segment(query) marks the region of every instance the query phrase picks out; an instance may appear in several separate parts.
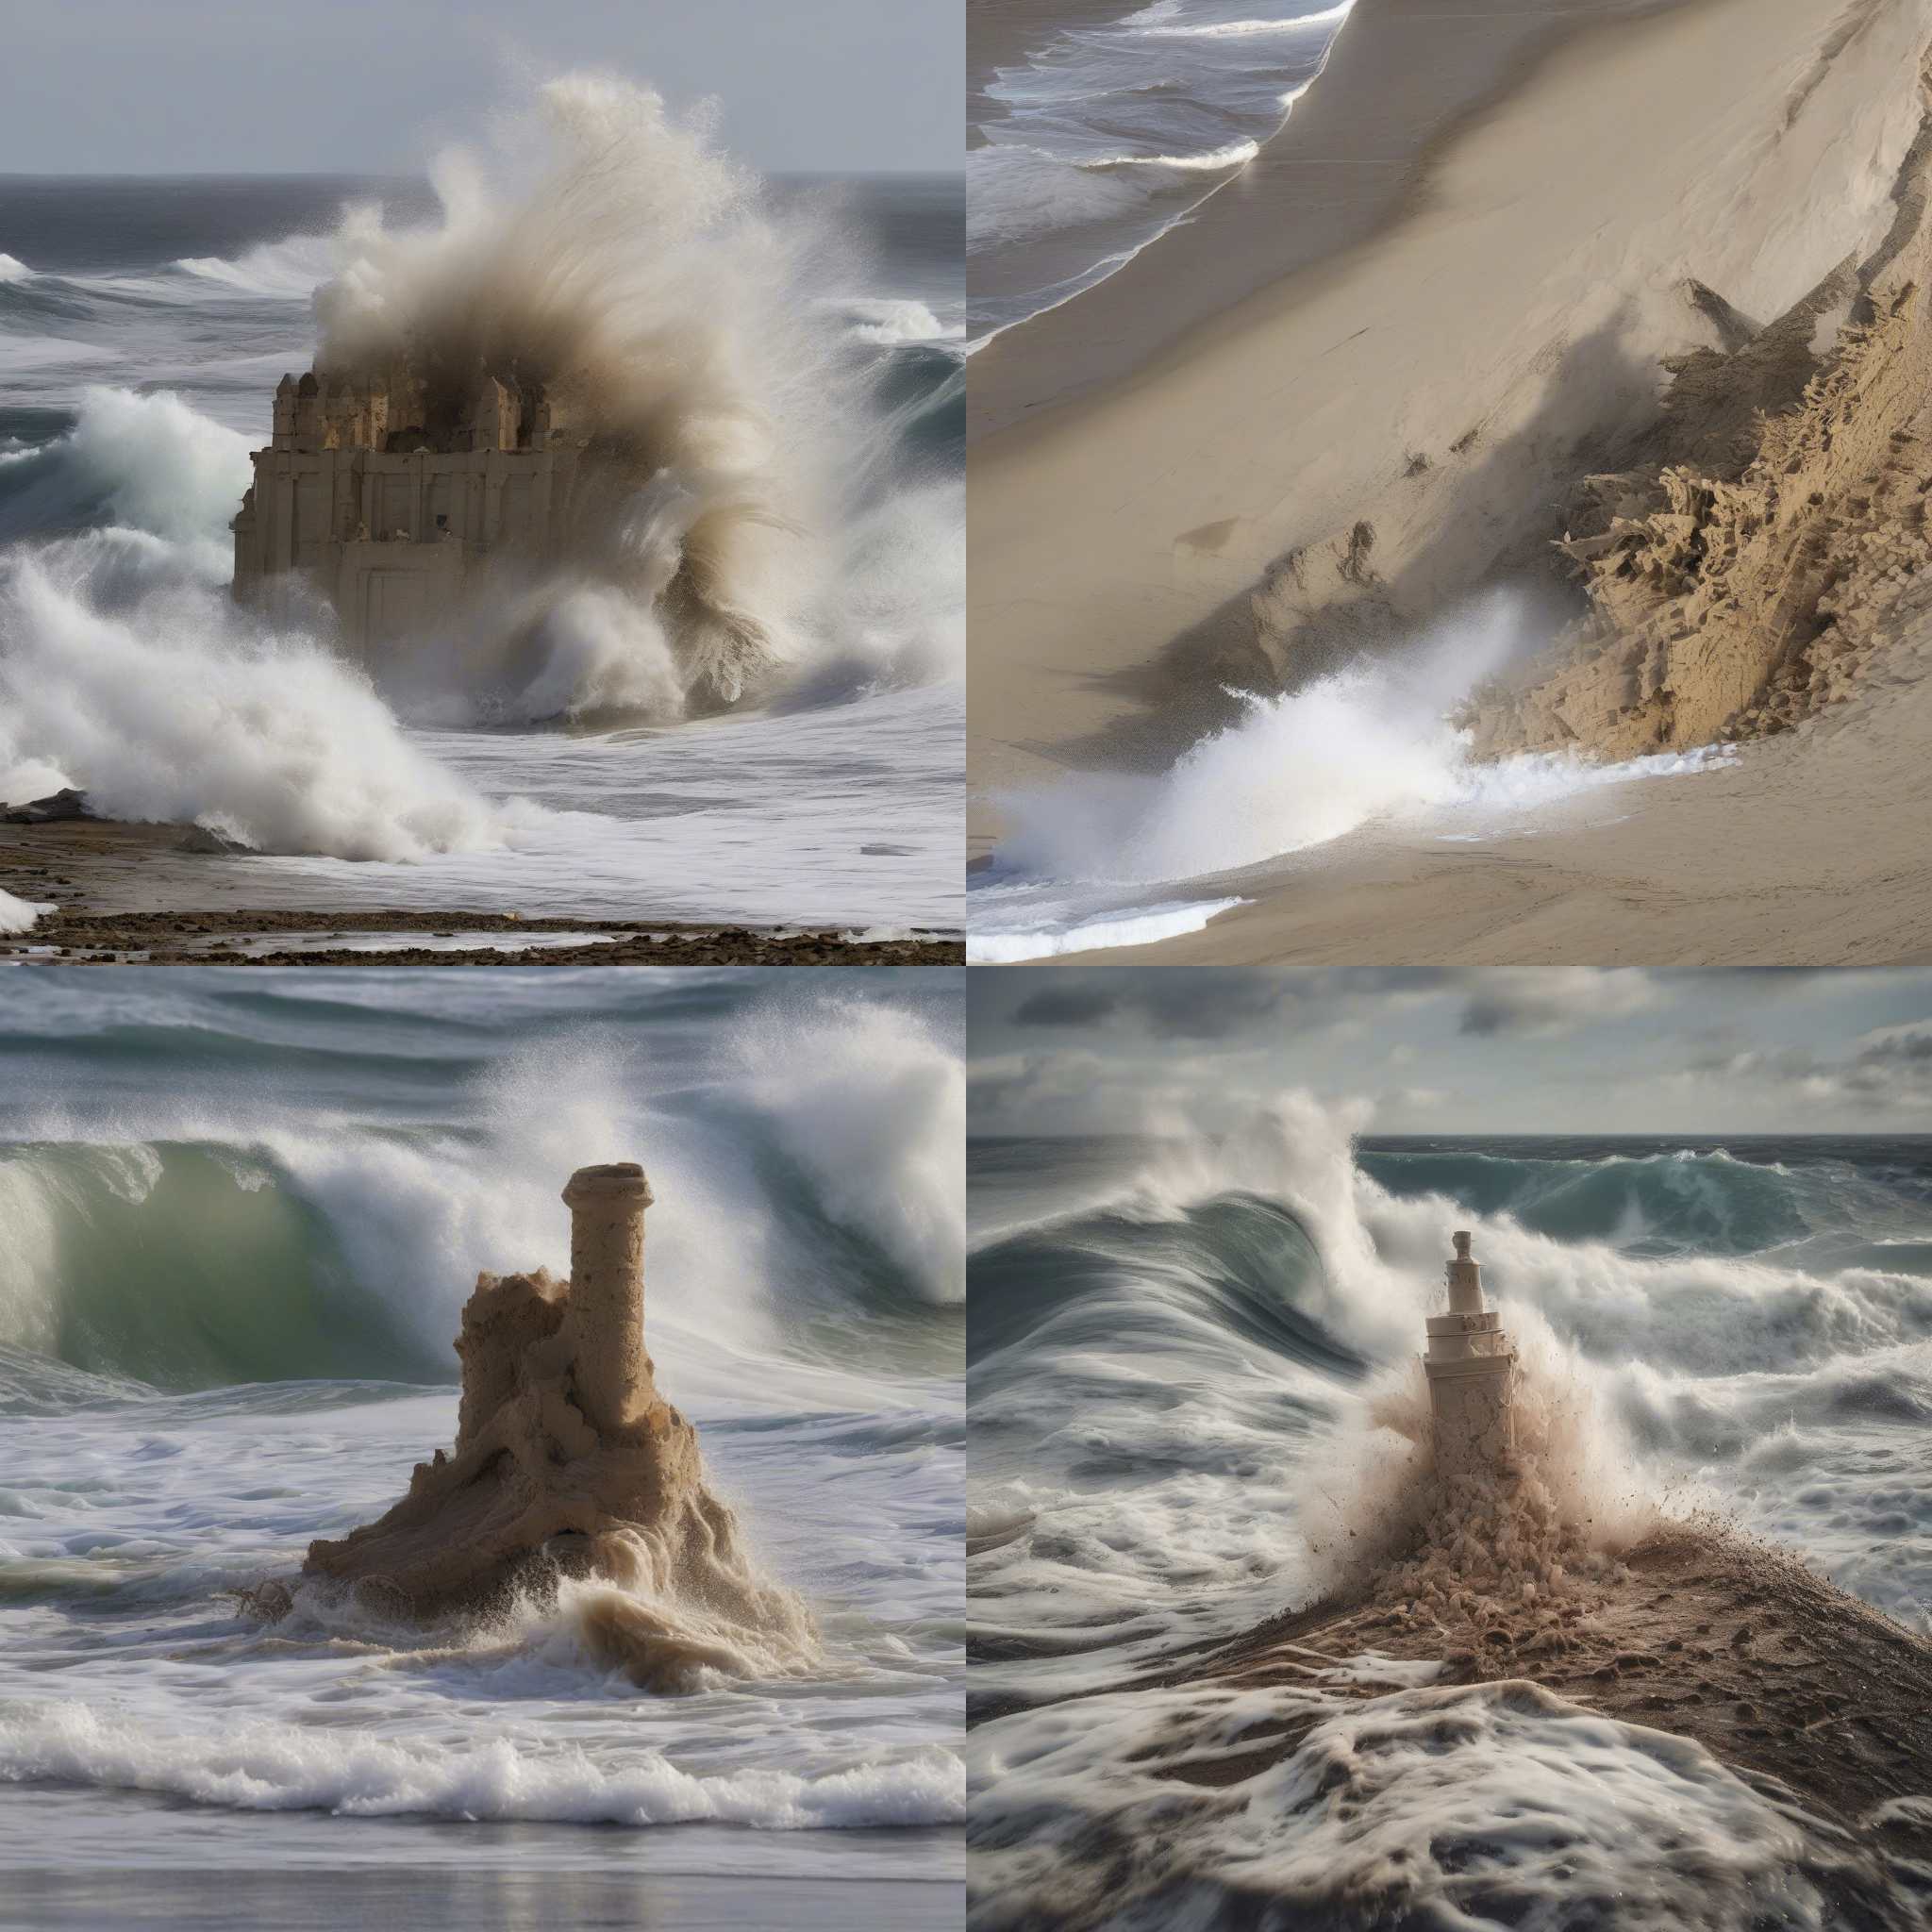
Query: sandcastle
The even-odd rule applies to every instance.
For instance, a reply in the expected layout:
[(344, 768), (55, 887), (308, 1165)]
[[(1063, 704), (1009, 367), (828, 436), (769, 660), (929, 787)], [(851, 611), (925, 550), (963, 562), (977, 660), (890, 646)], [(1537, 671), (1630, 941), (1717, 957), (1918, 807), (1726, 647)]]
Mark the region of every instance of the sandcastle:
[(234, 520), (234, 595), (244, 604), (271, 608), (281, 592), (301, 583), (334, 605), (346, 646), (365, 656), (422, 629), (458, 595), (468, 575), (492, 555), (511, 550), (541, 562), (561, 552), (573, 527), (585, 435), (569, 425), (564, 408), (540, 383), (476, 368), (466, 381), (441, 368), (434, 382), (404, 363), (375, 375), (286, 374), (275, 395), (272, 444), (252, 454), (253, 481)]
[(1479, 1264), (1471, 1257), (1472, 1234), (1459, 1230), (1453, 1235), (1455, 1254), (1446, 1268), (1449, 1312), (1426, 1319), (1428, 1341), (1424, 1363), (1431, 1401), (1434, 1454), (1438, 1472), (1448, 1478), (1497, 1470), (1514, 1446), (1514, 1377), (1516, 1357), (1498, 1312), (1485, 1307)]
[(759, 1581), (741, 1551), (732, 1511), (707, 1488), (695, 1428), (659, 1395), (643, 1335), (643, 1219), (654, 1195), (640, 1165), (620, 1163), (578, 1169), (562, 1193), (572, 1213), (571, 1276), (566, 1284), (541, 1269), (526, 1274), (479, 1274), (455, 1345), (463, 1369), (456, 1447), (414, 1467), (407, 1494), (376, 1522), (309, 1546), (302, 1574), (308, 1582), (345, 1589), (364, 1609), (398, 1620), (498, 1612), (521, 1598), (553, 1595), (567, 1578), (616, 1585), (585, 1621), (593, 1645), (653, 1688), (697, 1665), (742, 1669), (799, 1654), (809, 1644), (810, 1621), (789, 1593)]

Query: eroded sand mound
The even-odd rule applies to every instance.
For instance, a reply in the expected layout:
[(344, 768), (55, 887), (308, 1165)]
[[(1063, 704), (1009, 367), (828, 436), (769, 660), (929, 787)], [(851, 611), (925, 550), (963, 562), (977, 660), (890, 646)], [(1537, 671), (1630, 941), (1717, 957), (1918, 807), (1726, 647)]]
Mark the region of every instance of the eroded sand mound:
[(407, 1495), (380, 1518), (339, 1541), (316, 1540), (304, 1565), (305, 1577), (349, 1588), (373, 1610), (418, 1620), (499, 1611), (520, 1597), (555, 1596), (561, 1585), (586, 1580), (602, 1587), (572, 1591), (577, 1627), (593, 1653), (646, 1689), (680, 1689), (699, 1667), (742, 1674), (795, 1666), (812, 1651), (811, 1621), (794, 1597), (760, 1580), (743, 1548), (732, 1511), (708, 1487), (694, 1427), (658, 1394), (650, 1356), (640, 1354), (624, 1421), (600, 1427), (591, 1420), (577, 1370), (579, 1341), (567, 1285), (541, 1269), (526, 1274), (479, 1275), (456, 1344), (464, 1377), (456, 1447), (414, 1467)]
[(1554, 648), (1479, 697), (1468, 716), (1482, 754), (1570, 748), (1615, 758), (1779, 732), (1850, 693), (1871, 658), (1932, 606), (1926, 504), (1932, 481), (1932, 333), (1925, 291), (1932, 257), (1926, 194), (1932, 131), (1922, 131), (1900, 176), (1897, 223), (1872, 257), (1841, 266), (1775, 323), (1757, 331), (1708, 291), (1697, 291), (1726, 346), (1676, 359), (1666, 410), (1639, 466), (1584, 480), (1561, 548), (1582, 573), (1591, 609)]

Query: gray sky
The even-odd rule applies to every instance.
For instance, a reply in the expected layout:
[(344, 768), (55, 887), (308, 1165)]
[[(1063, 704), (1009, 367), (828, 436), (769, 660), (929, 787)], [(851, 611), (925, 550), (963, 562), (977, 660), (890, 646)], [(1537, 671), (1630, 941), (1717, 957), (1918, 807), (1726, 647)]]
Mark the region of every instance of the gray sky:
[(1319, 972), (1118, 968), (969, 974), (972, 1130), (977, 1133), (1139, 1132), (1180, 1116), (1211, 1130), (1228, 1127), (1287, 1087), (1375, 1103), (1370, 1133), (1932, 1132), (1932, 971), (1740, 972), (1535, 968), (1453, 972), (1367, 968)]
[(487, 112), (525, 89), (518, 81), (581, 65), (612, 68), (682, 104), (714, 93), (724, 102), (724, 144), (763, 171), (958, 170), (963, 151), (963, 10), (960, 0), (48, 0), (7, 8), (0, 77), (0, 173), (410, 172), (436, 147), (479, 135)]

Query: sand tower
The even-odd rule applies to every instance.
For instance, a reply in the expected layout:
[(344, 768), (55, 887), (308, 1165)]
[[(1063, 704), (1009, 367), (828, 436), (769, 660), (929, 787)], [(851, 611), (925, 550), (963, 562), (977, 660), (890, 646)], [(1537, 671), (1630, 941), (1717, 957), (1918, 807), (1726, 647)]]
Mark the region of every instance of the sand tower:
[(620, 1428), (631, 1422), (649, 1386), (643, 1339), (643, 1219), (654, 1196), (641, 1166), (633, 1162), (586, 1167), (575, 1172), (561, 1197), (572, 1211), (570, 1319), (575, 1346), (575, 1379), (580, 1407), (599, 1432)]
[(706, 1491), (694, 1429), (658, 1393), (643, 1331), (643, 1220), (653, 1193), (639, 1164), (614, 1163), (578, 1169), (561, 1193), (572, 1213), (570, 1281), (561, 1282), (541, 1269), (523, 1274), (480, 1274), (455, 1341), (463, 1381), (455, 1448), (415, 1467), (408, 1493), (388, 1514), (341, 1539), (311, 1544), (306, 1573), (377, 1591), (386, 1604), (423, 1613), (484, 1602), (559, 1569), (631, 1576), (643, 1565), (660, 1590), (700, 1586), (711, 1601), (743, 1590), (728, 1510)]
[(1474, 1474), (1496, 1467), (1513, 1445), (1513, 1383), (1515, 1356), (1497, 1312), (1485, 1307), (1479, 1265), (1471, 1255), (1472, 1235), (1460, 1230), (1453, 1235), (1455, 1257), (1447, 1265), (1449, 1312), (1426, 1319), (1428, 1344), (1424, 1361), (1432, 1403), (1434, 1448), (1437, 1467), (1444, 1475)]

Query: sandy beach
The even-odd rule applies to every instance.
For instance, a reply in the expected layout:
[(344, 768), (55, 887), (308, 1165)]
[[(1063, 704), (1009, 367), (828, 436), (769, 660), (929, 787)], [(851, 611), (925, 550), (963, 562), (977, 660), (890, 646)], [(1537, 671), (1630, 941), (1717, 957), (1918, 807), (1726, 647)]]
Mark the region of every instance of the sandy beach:
[[(971, 524), (973, 850), (985, 856), (1010, 823), (1002, 802), (1084, 771), (1156, 773), (1236, 714), (1226, 690), (1281, 691), (1360, 650), (1387, 651), (1488, 584), (1521, 584), (1549, 637), (1582, 608), (1581, 590), (1552, 546), (1581, 479), (1641, 458), (1668, 388), (1665, 358), (1730, 350), (1810, 296), (1849, 260), (1890, 266), (1907, 211), (1897, 199), (1924, 112), (1915, 75), (1932, 23), (1920, 0), (1868, 0), (1830, 12), (1791, 0), (1581, 6), (1476, 19), (1445, 6), (1359, 0), (1320, 78), (1256, 163), (1106, 283), (998, 338), (972, 359)], [(1725, 959), (1921, 958), (1932, 902), (1898, 820), (1931, 725), (1917, 650), (1905, 647), (1825, 733), (1754, 745), (1732, 770), (1621, 787), (1566, 807), (1538, 836), (1448, 847), (1373, 825), (1269, 871), (1257, 904), (1158, 950), (1164, 958)], [(1841, 742), (1852, 721), (1878, 734), (1867, 751)], [(1849, 926), (1836, 895), (1866, 882)]]

